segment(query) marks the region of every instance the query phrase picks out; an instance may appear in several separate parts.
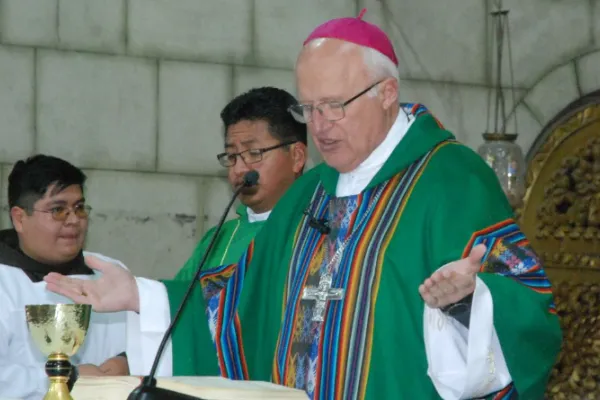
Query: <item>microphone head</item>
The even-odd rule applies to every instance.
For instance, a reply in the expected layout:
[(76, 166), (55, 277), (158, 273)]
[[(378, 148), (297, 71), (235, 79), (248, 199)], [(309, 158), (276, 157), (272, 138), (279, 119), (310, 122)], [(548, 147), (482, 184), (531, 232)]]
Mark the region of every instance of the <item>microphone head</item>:
[(257, 185), (259, 180), (259, 174), (257, 171), (253, 170), (248, 172), (244, 175), (243, 182), (243, 186), (247, 187), (251, 187)]

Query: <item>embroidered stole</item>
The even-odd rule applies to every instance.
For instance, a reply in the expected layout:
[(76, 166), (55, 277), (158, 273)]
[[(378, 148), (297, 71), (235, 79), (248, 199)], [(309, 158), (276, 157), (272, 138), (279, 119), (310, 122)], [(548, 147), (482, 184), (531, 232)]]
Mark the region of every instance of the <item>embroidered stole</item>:
[[(365, 191), (359, 195), (340, 198), (330, 197), (319, 184), (306, 213), (314, 218), (329, 220), (329, 235), (324, 235), (309, 226), (309, 218), (305, 217), (297, 231), (285, 295), (284, 316), (273, 368), (273, 382), (288, 386), (304, 389), (311, 399), (363, 399), (366, 388), (371, 353), (374, 313), (381, 272), (387, 247), (399, 221), (405, 204), (425, 165), (440, 144), (432, 151), (391, 179)], [(327, 267), (331, 267), (332, 287), (345, 289), (344, 298), (327, 302), (324, 322), (314, 322), (315, 302), (301, 299), (305, 287), (317, 287)], [(334, 265), (329, 265), (335, 254), (344, 243), (343, 254)]]
[(244, 354), (241, 332), (240, 320), (237, 312), (243, 281), (254, 250), (254, 242), (251, 242), (250, 246), (238, 264), (227, 265), (205, 271), (200, 276), (204, 296), (207, 301), (207, 316), (210, 330), (216, 349), (221, 375), (234, 380), (248, 380), (249, 376)]

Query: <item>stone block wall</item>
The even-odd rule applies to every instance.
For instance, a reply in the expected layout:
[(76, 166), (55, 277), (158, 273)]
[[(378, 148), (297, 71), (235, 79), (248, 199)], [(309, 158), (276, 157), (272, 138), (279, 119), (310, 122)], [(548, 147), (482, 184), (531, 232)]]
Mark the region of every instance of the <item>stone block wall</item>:
[[(357, 15), (362, 7), (369, 8), (365, 18), (379, 24), (393, 37), (401, 64), (401, 100), (425, 103), (464, 143), (477, 148), (486, 125), (490, 55), (486, 45), (489, 6), (484, 0), (461, 0), (457, 2), (368, 0), (115, 0), (0, 0), (0, 151), (2, 203), (1, 226), (10, 226), (5, 198), (7, 174), (15, 161), (39, 151), (63, 157), (85, 169), (89, 177), (87, 198), (94, 209), (87, 248), (123, 260), (135, 273), (157, 278), (170, 277), (187, 258), (200, 236), (217, 221), (230, 191), (214, 155), (222, 148), (222, 128), (217, 113), (231, 97), (255, 86), (274, 85), (294, 92), (293, 65), (303, 38), (318, 24), (332, 17)], [(545, 124), (560, 109), (584, 92), (600, 88), (600, 33), (600, 5), (595, 1), (583, 0), (560, 2), (510, 0), (503, 3), (510, 9), (520, 142), (527, 149)]]

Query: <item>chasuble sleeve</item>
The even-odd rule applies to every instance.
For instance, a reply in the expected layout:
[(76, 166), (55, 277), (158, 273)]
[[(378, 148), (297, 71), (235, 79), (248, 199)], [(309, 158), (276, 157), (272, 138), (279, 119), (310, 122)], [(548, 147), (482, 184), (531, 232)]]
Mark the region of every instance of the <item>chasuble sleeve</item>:
[[(467, 393), (475, 397), (495, 398), (498, 394), (507, 395), (516, 392), (520, 398), (535, 399), (543, 398), (550, 372), (560, 349), (562, 336), (552, 297), (551, 286), (541, 264), (515, 220), (510, 206), (493, 172), (473, 155), (465, 154), (467, 168), (458, 168), (453, 172), (458, 175), (440, 182), (437, 189), (441, 192), (432, 197), (437, 203), (431, 207), (430, 234), (431, 262), (433, 269), (466, 257), (474, 246), (483, 243), (488, 248), (478, 277), (473, 298), (469, 329), (441, 314), (440, 310), (430, 311), (429, 319), (433, 313), (441, 320), (453, 325), (453, 330), (466, 338), (465, 347), (467, 383), (461, 398)], [(469, 375), (480, 374), (483, 367), (483, 381), (469, 383)], [(501, 389), (497, 384), (508, 379), (511, 383)], [(478, 343), (486, 343), (488, 348), (476, 349)], [(460, 335), (455, 335), (453, 339), (460, 343)], [(503, 369), (507, 369), (508, 376), (502, 376)]]

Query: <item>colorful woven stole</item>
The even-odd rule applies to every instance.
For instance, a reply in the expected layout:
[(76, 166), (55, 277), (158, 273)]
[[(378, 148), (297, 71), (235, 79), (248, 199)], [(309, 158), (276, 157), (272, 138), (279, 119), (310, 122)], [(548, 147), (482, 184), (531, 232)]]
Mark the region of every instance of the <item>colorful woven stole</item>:
[[(273, 381), (288, 386), (304, 389), (311, 399), (358, 399), (364, 397), (371, 353), (374, 310), (385, 251), (400, 219), (401, 214), (413, 188), (432, 154), (449, 142), (443, 142), (409, 167), (389, 180), (369, 189), (358, 195), (340, 198), (330, 197), (320, 185), (316, 189), (296, 236), (285, 295), (286, 299), (285, 310), (273, 368)], [(324, 235), (309, 225), (310, 217), (329, 221), (330, 234)], [(344, 291), (343, 298), (335, 300), (327, 299), (332, 287)], [(314, 316), (321, 313), (315, 294), (320, 294), (321, 304), (325, 303), (325, 316), (322, 322)], [(344, 246), (341, 257), (332, 262), (341, 246)], [(331, 274), (331, 279), (323, 285), (323, 277)], [(306, 299), (306, 288), (314, 295)]]

